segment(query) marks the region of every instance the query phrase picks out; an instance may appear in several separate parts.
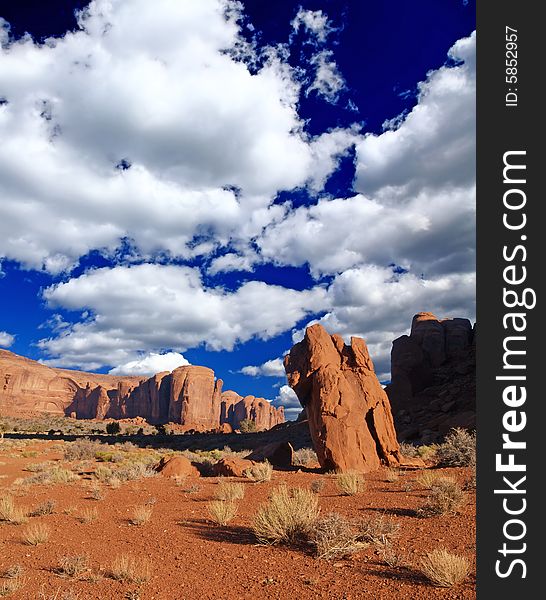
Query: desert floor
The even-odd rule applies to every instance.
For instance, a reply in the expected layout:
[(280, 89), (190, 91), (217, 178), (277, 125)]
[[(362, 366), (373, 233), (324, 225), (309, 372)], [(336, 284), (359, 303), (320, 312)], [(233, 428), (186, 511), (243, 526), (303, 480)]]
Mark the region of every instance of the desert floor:
[[(365, 489), (354, 496), (341, 495), (334, 475), (311, 470), (274, 471), (272, 480), (258, 484), (245, 479), (232, 479), (245, 485), (244, 499), (238, 501), (237, 515), (224, 527), (212, 521), (208, 506), (225, 478), (205, 477), (170, 479), (159, 475), (113, 483), (98, 481), (94, 471), (102, 464), (94, 460), (65, 460), (66, 441), (0, 440), (0, 499), (11, 498), (24, 516), (49, 502), (41, 516), (25, 516), (21, 523), (0, 522), (0, 593), (9, 591), (14, 578), (20, 588), (7, 594), (12, 599), (103, 600), (130, 599), (134, 600), (281, 599), (460, 599), (475, 598), (475, 491), (467, 488), (463, 505), (453, 514), (429, 517), (419, 516), (418, 509), (426, 502), (429, 491), (419, 478), (424, 471), (391, 472), (383, 470), (365, 475)], [(350, 518), (384, 517), (399, 524), (399, 532), (388, 547), (391, 566), (386, 565), (384, 551), (374, 543), (347, 558), (328, 560), (316, 558), (308, 547), (258, 545), (251, 526), (256, 510), (280, 484), (308, 488), (319, 479), (325, 484), (318, 493), (321, 514), (336, 512)], [(472, 570), (464, 583), (450, 588), (433, 587), (416, 568), (425, 553), (437, 547), (469, 558)], [(147, 581), (116, 580), (112, 576), (111, 567), (120, 556), (137, 559), (136, 577)], [(70, 483), (40, 483), (38, 474), (59, 465), (79, 475)], [(36, 546), (24, 542), (29, 529), (40, 523), (47, 525), (49, 539)], [(57, 572), (64, 557), (82, 556), (81, 572), (73, 576)], [(426, 470), (455, 478), (462, 485), (472, 476), (470, 468), (452, 468)], [(147, 507), (152, 516), (140, 526), (130, 523), (136, 507)], [(146, 450), (136, 449), (119, 452), (127, 462), (132, 454), (145, 456)]]

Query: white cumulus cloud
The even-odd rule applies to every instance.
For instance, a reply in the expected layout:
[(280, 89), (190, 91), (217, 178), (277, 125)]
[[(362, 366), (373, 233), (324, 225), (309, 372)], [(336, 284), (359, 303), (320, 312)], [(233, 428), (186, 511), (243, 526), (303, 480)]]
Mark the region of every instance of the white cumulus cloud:
[(272, 359), (265, 362), (261, 365), (256, 366), (248, 365), (250, 366), (245, 366), (240, 370), (243, 374), (255, 377), (258, 376), (285, 377), (285, 371), (283, 361), (280, 357), (275, 359)]
[(248, 282), (232, 292), (219, 288), (206, 288), (197, 269), (180, 266), (143, 264), (93, 270), (77, 278), (52, 286), (43, 292), (49, 306), (82, 311), (88, 315), (56, 335), (40, 342), (40, 347), (53, 358), (48, 363), (89, 368), (98, 368), (104, 365), (119, 365), (138, 358), (138, 353), (144, 349), (155, 352), (163, 348), (169, 348), (180, 352), (203, 344), (210, 350), (232, 349), (238, 343), (247, 341), (253, 337), (267, 339), (291, 328), (309, 314), (323, 311), (329, 306), (327, 292), (323, 287), (318, 286), (310, 290), (298, 291), (257, 281)]
[(79, 29), (40, 44), (27, 37), (11, 42), (5, 21), (1, 24), (0, 87), (5, 102), (0, 107), (0, 254), (30, 267), (57, 273), (70, 268), (80, 257), (96, 247), (112, 252), (127, 237), (144, 257), (163, 252), (187, 259), (197, 254), (195, 239), (209, 238), (209, 250), (227, 245), (231, 238), (252, 239), (276, 214), (267, 210), (278, 191), (304, 186), (309, 181), (325, 178), (324, 165), (333, 171), (336, 161), (317, 163), (312, 140), (306, 135), (296, 108), (301, 87), (281, 52), (272, 47), (249, 50), (264, 59), (256, 73), (235, 55), (242, 42), (239, 20), (241, 5), (227, 0), (180, 2), (173, 0), (95, 0), (79, 15)]
[(0, 331), (0, 347), (4, 347), (7, 348), (11, 346), (14, 342), (15, 340), (15, 336), (5, 331)]
[(110, 370), (108, 374), (117, 375), (146, 375), (151, 376), (157, 373), (166, 371), (170, 372), (179, 367), (189, 365), (189, 361), (181, 354), (176, 352), (168, 352), (163, 354), (151, 352), (144, 356), (133, 361), (129, 361)]

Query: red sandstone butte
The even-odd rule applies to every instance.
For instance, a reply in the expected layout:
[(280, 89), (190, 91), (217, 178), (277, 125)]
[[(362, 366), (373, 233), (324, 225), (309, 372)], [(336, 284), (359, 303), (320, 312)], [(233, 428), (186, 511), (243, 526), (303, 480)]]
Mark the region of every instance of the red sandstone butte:
[(8, 416), (26, 416), (40, 414), (65, 415), (83, 419), (129, 419), (142, 418), (153, 424), (172, 422), (187, 430), (208, 431), (219, 429), (226, 431), (237, 429), (244, 418), (255, 422), (257, 430), (264, 430), (284, 422), (284, 408), (274, 408), (266, 399), (249, 396), (243, 398), (234, 392), (222, 392), (222, 379), (216, 379), (213, 370), (200, 366), (182, 366), (171, 372), (160, 372), (151, 377), (119, 376), (105, 375), (53, 368), (4, 350), (0, 350), (0, 414)]
[(321, 467), (328, 470), (367, 472), (377, 469), (383, 464), (395, 466), (400, 464), (401, 457), (388, 398), (377, 378), (364, 340), (356, 337), (351, 338), (351, 345), (345, 345), (342, 337), (336, 334), (330, 336), (321, 325), (316, 324), (307, 328), (304, 339), (293, 346), (284, 360), (288, 381), (306, 410), (312, 439)]

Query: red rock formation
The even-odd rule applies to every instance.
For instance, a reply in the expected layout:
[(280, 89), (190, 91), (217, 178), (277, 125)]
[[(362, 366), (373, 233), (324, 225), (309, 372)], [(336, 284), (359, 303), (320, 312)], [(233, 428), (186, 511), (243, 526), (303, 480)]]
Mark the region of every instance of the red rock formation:
[(228, 390), (221, 395), (220, 420), (221, 423), (228, 423), (234, 429), (238, 429), (243, 420), (251, 420), (255, 422), (257, 430), (265, 430), (285, 421), (284, 414), (284, 407), (275, 408), (270, 402), (263, 398), (258, 398), (251, 396), (242, 397), (235, 392)]
[(175, 456), (173, 457), (162, 457), (155, 469), (164, 477), (184, 477), (191, 476), (200, 477), (200, 472), (185, 456)]
[(286, 468), (292, 466), (294, 458), (294, 450), (292, 444), (289, 442), (273, 442), (255, 450), (245, 458), (258, 462), (262, 462), (266, 460), (275, 467)]
[(399, 437), (403, 440), (414, 440), (428, 443), (439, 440), (453, 427), (475, 428), (475, 335), (469, 320), (460, 318), (448, 319), (439, 319), (431, 313), (418, 313), (413, 319), (410, 333), (394, 340), (391, 355), (391, 383), (385, 388), (391, 403)]
[(307, 414), (312, 440), (321, 466), (327, 470), (367, 472), (379, 468), (382, 463), (393, 466), (400, 464), (400, 454), (388, 398), (377, 379), (364, 339), (351, 337), (351, 346), (346, 346), (340, 335), (329, 335), (321, 325), (317, 324), (307, 328), (303, 341), (296, 344), (285, 358), (284, 364), (290, 386), (294, 389)]
[(250, 460), (239, 458), (223, 458), (213, 465), (213, 472), (215, 476), (234, 477), (243, 477), (246, 470), (252, 467), (256, 463)]
[(243, 398), (234, 392), (222, 393), (222, 379), (215, 380), (213, 370), (199, 366), (182, 366), (171, 373), (161, 372), (149, 378), (104, 375), (59, 369), (54, 369), (4, 350), (0, 350), (0, 414), (21, 416), (39, 413), (49, 413), (59, 415), (73, 415), (77, 418), (92, 419), (114, 418), (119, 419), (145, 418), (152, 423), (164, 423), (171, 421), (184, 431), (210, 431), (221, 427), (225, 430), (238, 427), (242, 419), (250, 419), (256, 422), (258, 429), (268, 429), (284, 420), (284, 411), (273, 407), (268, 401), (250, 396)]
[(183, 366), (174, 370), (171, 375), (171, 388), (169, 408), (169, 420), (186, 425), (190, 424), (212, 428), (220, 423), (220, 400), (222, 380), (215, 381), (213, 371), (209, 368), (197, 366)]
[(140, 377), (122, 377), (51, 368), (32, 360), (23, 357), (6, 350), (0, 350), (0, 410), (7, 415), (22, 415), (34, 413), (48, 413), (56, 415), (69, 414), (77, 409), (66, 410), (76, 401), (77, 394), (89, 389), (88, 393), (98, 386), (102, 386), (106, 391), (116, 388), (119, 382), (125, 382), (131, 386), (137, 385), (144, 378)]

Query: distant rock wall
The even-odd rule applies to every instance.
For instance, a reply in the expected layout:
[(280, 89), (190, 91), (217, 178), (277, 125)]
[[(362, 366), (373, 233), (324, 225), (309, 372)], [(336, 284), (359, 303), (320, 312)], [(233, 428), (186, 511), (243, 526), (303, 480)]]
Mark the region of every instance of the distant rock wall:
[(42, 413), (72, 416), (83, 419), (123, 419), (141, 417), (152, 423), (164, 423), (171, 422), (182, 425), (184, 429), (203, 431), (230, 427), (236, 430), (244, 418), (255, 422), (257, 430), (265, 430), (284, 421), (284, 408), (274, 408), (266, 399), (249, 396), (243, 398), (235, 392), (222, 392), (222, 379), (216, 379), (212, 369), (199, 366), (185, 366), (177, 368), (172, 373), (160, 372), (149, 378), (112, 376), (51, 368), (8, 351), (0, 350), (0, 415), (20, 415)]
[(415, 315), (412, 322), (410, 335), (404, 335), (394, 341), (391, 354), (391, 382), (386, 388), (391, 404), (399, 439), (427, 443), (439, 440), (453, 427), (475, 428), (476, 411), (476, 386), (475, 381), (476, 353), (475, 349), (476, 333), (469, 320), (464, 318), (438, 319), (434, 314), (425, 312)]

